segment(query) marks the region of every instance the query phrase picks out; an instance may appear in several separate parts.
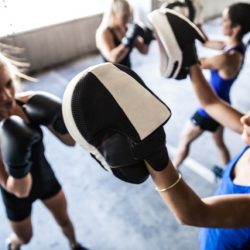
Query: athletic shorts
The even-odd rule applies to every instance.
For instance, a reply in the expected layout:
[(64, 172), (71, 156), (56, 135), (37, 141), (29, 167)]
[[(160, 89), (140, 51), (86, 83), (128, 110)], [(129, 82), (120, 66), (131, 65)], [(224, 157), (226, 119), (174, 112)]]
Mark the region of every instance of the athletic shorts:
[(5, 205), (7, 216), (9, 220), (17, 222), (25, 219), (31, 215), (32, 207), (33, 202), (37, 200), (37, 199), (44, 200), (48, 199), (54, 196), (59, 193), (61, 189), (61, 185), (60, 184), (54, 175), (50, 176), (50, 180), (45, 184), (47, 185), (41, 184), (39, 185), (38, 183), (32, 186), (31, 192), (28, 198), (19, 198), (12, 194), (8, 192), (1, 187), (1, 190), (3, 201)]
[(191, 121), (195, 126), (199, 126), (202, 130), (213, 132), (215, 132), (219, 126), (222, 126), (219, 123), (211, 118), (205, 117), (199, 114), (198, 111), (191, 117)]

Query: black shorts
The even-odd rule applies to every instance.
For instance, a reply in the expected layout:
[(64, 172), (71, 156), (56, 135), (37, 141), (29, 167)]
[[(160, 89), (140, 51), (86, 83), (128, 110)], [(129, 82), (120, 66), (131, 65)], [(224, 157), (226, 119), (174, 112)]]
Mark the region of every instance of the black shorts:
[[(55, 176), (52, 176), (52, 178), (50, 178), (50, 181), (46, 183), (46, 185), (39, 183), (39, 185), (33, 185), (31, 191), (30, 196), (26, 198), (19, 198), (12, 194), (1, 188), (1, 190), (3, 201), (5, 205), (7, 216), (9, 220), (17, 222), (25, 219), (29, 216), (31, 215), (32, 207), (32, 203), (36, 200), (38, 199), (45, 200), (54, 196), (61, 191), (61, 186)], [(42, 186), (43, 188), (40, 187)]]
[(211, 118), (204, 117), (198, 113), (198, 110), (191, 118), (192, 123), (196, 126), (198, 126), (203, 130), (209, 131), (211, 132), (215, 132), (219, 126), (222, 126), (219, 123)]

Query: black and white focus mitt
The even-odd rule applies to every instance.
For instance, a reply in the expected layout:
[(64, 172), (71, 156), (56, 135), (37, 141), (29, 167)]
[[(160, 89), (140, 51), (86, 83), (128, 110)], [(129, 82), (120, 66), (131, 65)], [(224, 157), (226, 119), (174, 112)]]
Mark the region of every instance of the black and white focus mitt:
[(171, 115), (170, 109), (156, 96), (148, 89), (142, 80), (136, 73), (124, 66), (110, 63), (106, 63), (91, 67), (85, 70), (72, 79), (65, 92), (63, 99), (63, 115), (67, 129), (73, 138), (85, 149), (107, 170), (113, 173), (115, 176), (124, 181), (137, 184), (144, 182), (149, 176), (145, 163), (145, 160), (155, 169), (159, 171), (165, 168), (168, 163), (168, 153), (166, 147), (166, 138), (163, 126), (169, 119)]
[(203, 43), (207, 40), (206, 39), (201, 31), (188, 19), (182, 15), (170, 9), (164, 8), (166, 9), (158, 9), (152, 12), (148, 16), (149, 20), (153, 27), (155, 34), (156, 39), (158, 43), (160, 50), (160, 67), (161, 75), (166, 78), (183, 79), (188, 75), (190, 66), (198, 63), (198, 60), (195, 47), (195, 41), (196, 39)]

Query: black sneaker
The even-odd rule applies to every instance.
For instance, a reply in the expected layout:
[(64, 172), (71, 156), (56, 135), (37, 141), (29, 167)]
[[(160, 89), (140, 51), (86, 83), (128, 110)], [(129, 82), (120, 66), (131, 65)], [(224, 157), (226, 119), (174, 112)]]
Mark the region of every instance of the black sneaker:
[(84, 247), (80, 244), (76, 244), (78, 245), (71, 249), (74, 250), (90, 250)]
[(224, 169), (223, 168), (216, 165), (212, 167), (212, 171), (215, 175), (217, 178), (222, 178), (224, 171)]
[[(5, 245), (6, 249), (5, 247), (6, 250), (11, 250), (12, 249), (11, 246), (11, 242), (10, 238), (7, 238), (5, 241)], [(18, 250), (21, 250), (21, 247), (19, 247)]]
[[(11, 243), (7, 243), (9, 244), (6, 244), (6, 250), (11, 250), (12, 248), (11, 247)], [(19, 250), (21, 250), (20, 246), (18, 249)]]
[(11, 243), (7, 243), (9, 244), (6, 244), (6, 250), (11, 250)]

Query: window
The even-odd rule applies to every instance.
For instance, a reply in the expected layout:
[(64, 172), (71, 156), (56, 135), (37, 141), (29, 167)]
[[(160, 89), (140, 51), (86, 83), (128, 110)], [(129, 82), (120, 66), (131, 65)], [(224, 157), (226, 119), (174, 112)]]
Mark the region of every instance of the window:
[[(0, 20), (1, 26), (0, 33), (0, 37), (3, 36), (10, 35), (24, 31), (30, 30), (49, 25), (67, 21), (77, 19), (82, 17), (91, 15), (103, 12), (106, 8), (108, 0), (0, 0)], [(150, 5), (151, 0), (129, 0), (133, 3), (138, 7), (140, 4), (140, 9), (148, 9)]]
[(62, 22), (69, 20), (73, 20), (81, 17), (98, 13), (102, 12), (105, 8), (105, 4), (107, 3), (107, 0), (0, 0), (0, 21), (1, 23), (0, 36), (9, 35), (20, 32), (54, 24)]

